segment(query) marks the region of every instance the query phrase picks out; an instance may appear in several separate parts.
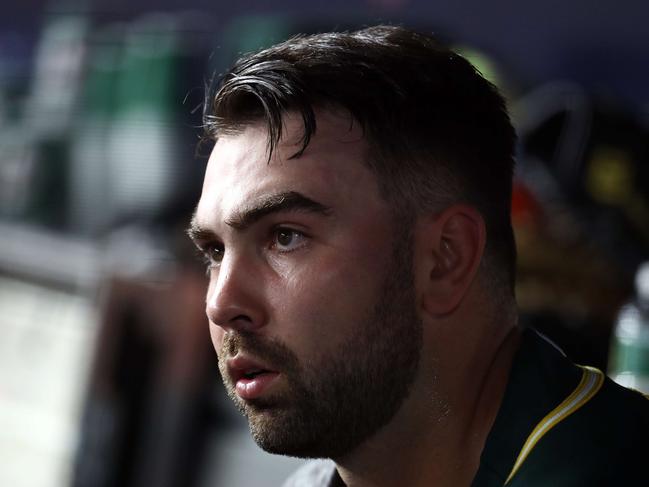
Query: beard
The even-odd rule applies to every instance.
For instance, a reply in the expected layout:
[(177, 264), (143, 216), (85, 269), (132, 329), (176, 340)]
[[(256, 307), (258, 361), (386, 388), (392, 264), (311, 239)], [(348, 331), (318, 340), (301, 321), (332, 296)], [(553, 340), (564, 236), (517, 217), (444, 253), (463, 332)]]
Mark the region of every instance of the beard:
[(242, 413), (247, 417), (253, 438), (261, 448), (271, 453), (307, 458), (340, 458), (353, 450), (391, 420), (407, 397), (418, 369), (422, 342), (422, 323), (417, 315), (412, 270), (412, 251), (411, 240), (406, 232), (393, 246), (392, 257), (384, 275), (378, 298), (361, 323), (349, 323), (351, 334), (335, 353), (321, 360), (302, 363), (294, 353), (282, 343), (250, 333), (238, 332), (229, 333), (225, 336), (220, 357), (235, 356), (238, 350), (244, 350), (269, 365), (280, 369), (287, 386), (282, 391), (267, 398), (244, 401), (237, 396), (234, 384), (229, 380), (224, 359), (219, 364), (227, 392)]

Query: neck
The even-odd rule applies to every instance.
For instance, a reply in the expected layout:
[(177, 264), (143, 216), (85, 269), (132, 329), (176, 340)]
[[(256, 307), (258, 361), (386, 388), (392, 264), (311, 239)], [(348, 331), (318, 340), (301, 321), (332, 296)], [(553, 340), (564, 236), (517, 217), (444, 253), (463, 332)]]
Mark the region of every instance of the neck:
[[(501, 323), (494, 327), (484, 327), (485, 332), (470, 341), (465, 336), (437, 343), (444, 343), (444, 350), (432, 354), (423, 349), (421, 369), (409, 396), (391, 422), (359, 447), (343, 458), (335, 459), (340, 477), (348, 487), (386, 487), (407, 485), (412, 486), (469, 487), (479, 467), (481, 453), (502, 401), (514, 354), (518, 347), (520, 336), (514, 316), (506, 326)], [(463, 356), (464, 364), (457, 366), (458, 356)], [(426, 361), (425, 356), (436, 358)]]

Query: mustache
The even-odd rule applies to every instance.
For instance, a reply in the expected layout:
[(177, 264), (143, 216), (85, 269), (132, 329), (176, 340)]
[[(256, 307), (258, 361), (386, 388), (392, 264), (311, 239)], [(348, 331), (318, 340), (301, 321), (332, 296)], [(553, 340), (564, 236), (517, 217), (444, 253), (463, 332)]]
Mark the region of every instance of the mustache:
[(300, 367), (298, 358), (287, 346), (278, 340), (262, 337), (254, 333), (242, 331), (228, 332), (224, 337), (220, 355), (224, 360), (229, 357), (233, 357), (239, 352), (244, 352), (262, 361), (268, 366), (274, 369), (279, 369), (291, 371), (298, 371)]

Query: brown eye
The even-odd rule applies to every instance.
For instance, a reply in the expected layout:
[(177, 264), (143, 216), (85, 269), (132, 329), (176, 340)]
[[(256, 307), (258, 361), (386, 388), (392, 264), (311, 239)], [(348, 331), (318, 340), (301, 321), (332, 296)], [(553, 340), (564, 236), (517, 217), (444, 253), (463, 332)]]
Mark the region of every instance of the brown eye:
[(286, 252), (292, 251), (297, 249), (304, 245), (307, 237), (302, 233), (298, 231), (287, 228), (279, 228), (275, 230), (273, 246), (278, 250)]
[(279, 230), (277, 234), (277, 243), (282, 246), (286, 246), (290, 245), (294, 237), (295, 232), (287, 230)]
[(220, 263), (223, 258), (224, 251), (223, 247), (219, 246), (209, 246), (205, 251), (207, 257), (211, 263)]

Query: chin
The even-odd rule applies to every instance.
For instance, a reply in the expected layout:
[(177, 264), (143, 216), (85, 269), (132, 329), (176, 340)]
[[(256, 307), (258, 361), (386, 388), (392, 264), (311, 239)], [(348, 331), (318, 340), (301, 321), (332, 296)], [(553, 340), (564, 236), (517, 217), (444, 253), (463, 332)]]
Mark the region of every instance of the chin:
[(306, 459), (333, 458), (338, 458), (347, 454), (348, 450), (344, 450), (339, 447), (331, 447), (331, 445), (323, 445), (320, 439), (315, 440), (297, 437), (294, 435), (289, 436), (284, 433), (279, 435), (257, 434), (253, 433), (253, 437), (258, 446), (268, 453)]
[(368, 435), (360, 435), (353, 431), (323, 422), (318, 421), (318, 415), (305, 417), (292, 411), (273, 409), (265, 409), (252, 411), (250, 407), (247, 412), (251, 434), (258, 446), (268, 453), (308, 459), (327, 458), (341, 458), (360, 445)]
[(287, 411), (276, 408), (262, 407), (258, 405), (247, 405), (245, 413), (248, 419), (252, 437), (259, 447), (268, 453), (303, 458), (317, 458), (325, 456), (317, 437), (307, 432), (302, 428), (298, 427), (295, 415)]

